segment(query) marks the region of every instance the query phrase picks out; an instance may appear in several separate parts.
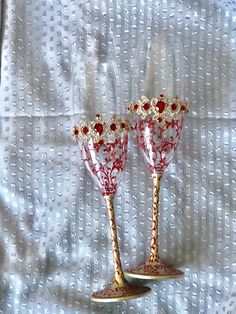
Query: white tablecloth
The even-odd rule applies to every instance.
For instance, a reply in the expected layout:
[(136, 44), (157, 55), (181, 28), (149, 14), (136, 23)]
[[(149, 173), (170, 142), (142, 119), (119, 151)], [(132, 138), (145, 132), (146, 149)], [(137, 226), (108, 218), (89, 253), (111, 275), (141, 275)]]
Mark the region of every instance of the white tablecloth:
[[(1, 116), (0, 229), (0, 313), (42, 314), (47, 313), (141, 313), (197, 314), (202, 313), (236, 313), (236, 247), (236, 215), (236, 53), (236, 6), (235, 1), (173, 0), (116, 1), (6, 0), (2, 2), (1, 55)], [(190, 106), (180, 146), (162, 181), (160, 207), (160, 252), (162, 260), (184, 271), (184, 279), (148, 283), (152, 289), (151, 293), (142, 298), (121, 303), (100, 305), (91, 303), (89, 297), (92, 292), (101, 288), (112, 278), (113, 270), (110, 237), (105, 204), (98, 190), (93, 184), (80, 158), (78, 145), (71, 138), (71, 128), (85, 111), (124, 111), (133, 96), (141, 96), (146, 90), (151, 94), (164, 92), (186, 98)], [(137, 148), (133, 134), (130, 139), (128, 164), (116, 197), (116, 216), (123, 268), (145, 261), (150, 240), (152, 184), (147, 168)], [(112, 54), (117, 70), (117, 82), (122, 81), (122, 100), (114, 106), (110, 98), (105, 101), (91, 98), (92, 90), (89, 79), (101, 63), (110, 62), (109, 42), (112, 37), (115, 48)], [(86, 66), (89, 52), (95, 55), (94, 70)], [(109, 96), (111, 82), (107, 80), (107, 92)]]

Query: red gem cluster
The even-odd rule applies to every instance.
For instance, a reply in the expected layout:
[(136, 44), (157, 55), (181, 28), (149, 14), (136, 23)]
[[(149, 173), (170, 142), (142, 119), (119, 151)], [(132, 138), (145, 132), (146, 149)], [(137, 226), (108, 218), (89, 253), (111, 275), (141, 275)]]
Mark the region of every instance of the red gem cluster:
[(180, 112), (187, 112), (187, 104), (178, 100), (178, 97), (175, 97), (173, 101), (169, 101), (167, 97), (163, 94), (160, 94), (159, 98), (154, 98), (150, 100), (143, 96), (140, 100), (134, 103), (131, 103), (129, 110), (131, 114), (140, 114), (145, 117), (148, 114), (153, 114), (154, 120), (158, 120), (160, 122), (165, 118), (176, 115)]
[(96, 116), (96, 120), (95, 122), (87, 123), (85, 121), (81, 121), (79, 125), (75, 125), (73, 129), (73, 135), (75, 139), (81, 139), (86, 141), (90, 138), (93, 138), (97, 143), (101, 144), (103, 143), (105, 138), (109, 135), (118, 135), (122, 132), (131, 130), (131, 126), (129, 120), (124, 120), (115, 116), (114, 116), (110, 122), (104, 121), (98, 113)]
[[(179, 113), (186, 113), (188, 110), (187, 103), (179, 101), (178, 97), (175, 97), (173, 101), (169, 101), (167, 97), (163, 93), (157, 98), (153, 98), (150, 100), (144, 96), (138, 101), (130, 104), (129, 111), (132, 114), (139, 114), (144, 118), (148, 115), (152, 114), (152, 119), (157, 121), (160, 123), (166, 119), (174, 119), (178, 117)], [(97, 143), (103, 143), (109, 135), (119, 136), (124, 131), (130, 131), (132, 128), (130, 123), (128, 120), (124, 120), (116, 116), (115, 116), (108, 122), (102, 119), (98, 113), (95, 119), (95, 121), (88, 123), (82, 120), (79, 125), (74, 126), (73, 131), (73, 135), (75, 139), (81, 139), (85, 141), (89, 140), (91, 138)]]

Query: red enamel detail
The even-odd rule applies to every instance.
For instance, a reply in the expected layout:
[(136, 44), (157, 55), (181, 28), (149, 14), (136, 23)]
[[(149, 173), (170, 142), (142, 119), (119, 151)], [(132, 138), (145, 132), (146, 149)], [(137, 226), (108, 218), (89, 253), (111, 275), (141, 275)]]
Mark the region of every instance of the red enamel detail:
[(127, 159), (127, 154), (128, 134), (124, 131), (121, 136), (112, 140), (114, 141), (104, 142), (101, 140), (95, 144), (93, 141), (83, 143), (82, 150), (82, 155), (85, 162), (86, 166), (92, 174), (95, 180), (102, 191), (103, 195), (107, 195), (115, 193), (117, 189), (118, 184), (120, 181), (120, 177), (125, 168), (125, 166)]
[(184, 105), (182, 105), (181, 108), (182, 111), (186, 111), (186, 106)]
[(77, 136), (78, 136), (79, 133), (78, 129), (74, 129), (74, 135)]
[(164, 111), (165, 107), (165, 103), (162, 101), (158, 101), (156, 104), (156, 105), (159, 109), (159, 113), (162, 113)]
[(98, 124), (95, 124), (94, 129), (98, 134), (99, 132), (100, 137), (103, 132), (103, 125), (101, 123), (97, 123)]
[(173, 103), (171, 107), (174, 112), (177, 108), (177, 104), (175, 103)]
[(161, 99), (163, 96), (164, 98), (164, 94), (160, 94)]
[(134, 108), (136, 111), (139, 107), (139, 105), (137, 104), (136, 105), (135, 103)]
[(125, 128), (126, 126), (126, 125), (123, 121), (121, 124), (121, 128)]
[(115, 123), (113, 123), (110, 125), (110, 129), (113, 131), (115, 131), (117, 127)]
[(160, 116), (158, 119), (158, 122), (162, 122), (162, 118)]
[(84, 126), (86, 127), (83, 127), (83, 130), (82, 130), (84, 134), (87, 134), (89, 131), (88, 127)]
[(149, 110), (150, 106), (150, 104), (149, 103), (145, 103), (143, 106), (143, 107), (145, 110)]
[(100, 114), (96, 114), (96, 118), (100, 119), (98, 118), (100, 118)]
[(156, 121), (153, 121), (152, 118), (147, 118), (136, 123), (137, 137), (137, 143), (144, 156), (146, 161), (148, 162), (148, 166), (152, 174), (156, 172), (158, 175), (162, 175), (169, 164), (173, 156), (173, 152), (177, 149), (183, 125), (183, 118), (177, 120), (173, 119), (170, 121), (164, 119), (161, 124)]

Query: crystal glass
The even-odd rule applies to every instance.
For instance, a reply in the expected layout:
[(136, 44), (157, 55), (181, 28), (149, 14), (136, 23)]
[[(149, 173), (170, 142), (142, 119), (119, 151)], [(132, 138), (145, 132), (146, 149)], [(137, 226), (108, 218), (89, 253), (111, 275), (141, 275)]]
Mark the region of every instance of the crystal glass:
[(165, 171), (174, 155), (179, 142), (185, 115), (187, 111), (187, 104), (181, 101), (176, 97), (173, 101), (169, 101), (162, 93), (160, 97), (149, 99), (143, 96), (139, 101), (131, 103), (129, 110), (136, 122), (135, 124), (137, 144), (145, 159), (151, 174), (153, 182), (153, 214), (150, 253), (148, 259), (140, 266), (124, 271), (127, 276), (143, 279), (163, 279), (179, 277), (183, 275), (183, 272), (161, 263), (158, 248), (158, 209), (160, 186), (161, 179)]
[(110, 226), (113, 250), (114, 270), (114, 279), (111, 284), (100, 291), (93, 293), (91, 299), (96, 302), (112, 302), (140, 297), (151, 289), (144, 286), (132, 285), (128, 283), (124, 276), (121, 264), (118, 242), (115, 219), (113, 200), (123, 171), (124, 171), (127, 158), (128, 132), (131, 128), (129, 121), (115, 116), (108, 120), (103, 120), (101, 116), (97, 114), (95, 121), (90, 122), (82, 121), (74, 127), (73, 132), (75, 138), (81, 140), (81, 147), (82, 157), (88, 170), (97, 186), (99, 187), (106, 202), (107, 209)]

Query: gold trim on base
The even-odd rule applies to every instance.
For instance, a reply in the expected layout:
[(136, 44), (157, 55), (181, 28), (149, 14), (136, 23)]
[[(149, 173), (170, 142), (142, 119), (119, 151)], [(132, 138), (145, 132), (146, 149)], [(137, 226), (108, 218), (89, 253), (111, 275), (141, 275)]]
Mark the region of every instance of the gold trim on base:
[(134, 278), (152, 280), (159, 280), (172, 279), (179, 278), (184, 276), (184, 274), (182, 271), (175, 269), (160, 262), (154, 262), (146, 261), (145, 263), (139, 266), (124, 271), (125, 275)]
[(184, 273), (182, 272), (178, 275), (165, 275), (160, 276), (156, 275), (150, 275), (138, 274), (127, 271), (124, 271), (125, 275), (130, 277), (131, 278), (141, 279), (148, 280), (163, 280), (179, 278), (184, 277)]
[(130, 284), (126, 281), (124, 285), (119, 285), (115, 282), (113, 280), (113, 282), (102, 290), (96, 292), (92, 294), (91, 299), (94, 302), (105, 302), (103, 303), (112, 302), (118, 302), (120, 301), (133, 299), (141, 297), (148, 293), (148, 292), (152, 290), (148, 287), (144, 286), (139, 286)]

